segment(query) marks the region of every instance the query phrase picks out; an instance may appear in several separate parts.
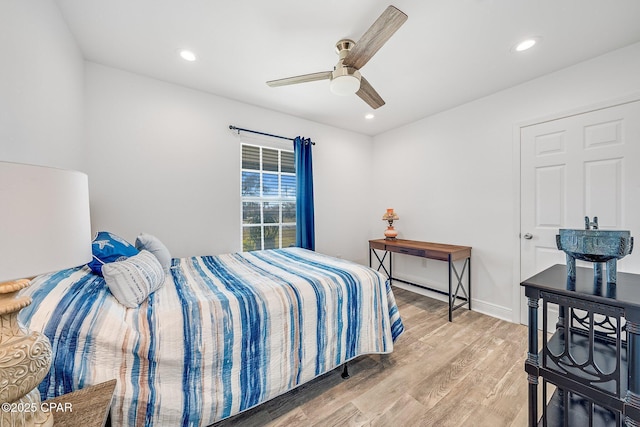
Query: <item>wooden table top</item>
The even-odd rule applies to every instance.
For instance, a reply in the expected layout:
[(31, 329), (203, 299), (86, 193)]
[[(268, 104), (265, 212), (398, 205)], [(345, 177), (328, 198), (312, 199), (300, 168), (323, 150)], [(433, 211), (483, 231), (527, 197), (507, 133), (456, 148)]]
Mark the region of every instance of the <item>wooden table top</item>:
[(407, 254), (428, 258), (448, 261), (450, 255), (452, 261), (471, 257), (471, 246), (464, 246), (430, 242), (412, 240), (398, 239), (389, 240), (385, 239), (373, 239), (368, 241), (371, 249), (389, 250), (394, 252), (405, 253), (402, 249), (408, 250)]

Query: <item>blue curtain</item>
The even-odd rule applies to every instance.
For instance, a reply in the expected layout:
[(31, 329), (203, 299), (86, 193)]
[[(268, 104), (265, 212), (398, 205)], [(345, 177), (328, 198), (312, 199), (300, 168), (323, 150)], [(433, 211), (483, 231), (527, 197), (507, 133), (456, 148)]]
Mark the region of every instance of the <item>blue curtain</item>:
[(312, 153), (312, 145), (311, 140), (299, 136), (294, 139), (294, 148), (296, 179), (296, 246), (315, 251), (314, 201), (313, 192)]

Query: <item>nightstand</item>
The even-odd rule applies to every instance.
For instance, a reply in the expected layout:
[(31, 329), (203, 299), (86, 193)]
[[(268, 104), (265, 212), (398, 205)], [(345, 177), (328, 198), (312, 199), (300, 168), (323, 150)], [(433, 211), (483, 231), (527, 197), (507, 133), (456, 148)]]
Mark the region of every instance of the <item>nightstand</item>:
[(75, 427), (79, 426), (86, 427), (104, 427), (108, 416), (113, 394), (116, 384), (116, 380), (114, 379), (109, 381), (92, 386), (41, 402), (44, 410), (51, 412), (53, 415), (55, 427)]

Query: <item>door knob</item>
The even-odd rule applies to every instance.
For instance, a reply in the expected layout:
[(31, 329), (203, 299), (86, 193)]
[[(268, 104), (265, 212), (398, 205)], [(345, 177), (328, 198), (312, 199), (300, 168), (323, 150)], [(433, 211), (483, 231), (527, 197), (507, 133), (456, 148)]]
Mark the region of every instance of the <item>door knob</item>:
[(533, 237), (534, 236), (530, 233), (526, 233), (523, 237), (525, 238), (523, 239), (531, 240)]

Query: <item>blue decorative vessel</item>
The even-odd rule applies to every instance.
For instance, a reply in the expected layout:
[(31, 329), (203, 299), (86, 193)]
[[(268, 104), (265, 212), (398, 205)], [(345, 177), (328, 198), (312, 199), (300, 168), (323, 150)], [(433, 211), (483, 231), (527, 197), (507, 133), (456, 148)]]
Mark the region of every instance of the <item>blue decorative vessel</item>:
[(599, 282), (602, 280), (602, 264), (606, 262), (606, 271), (607, 283), (612, 284), (616, 283), (617, 275), (617, 261), (632, 252), (633, 246), (633, 238), (628, 230), (598, 230), (597, 217), (594, 217), (594, 221), (590, 222), (588, 217), (585, 217), (585, 229), (560, 229), (556, 238), (557, 248), (566, 252), (567, 272), (568, 280), (575, 280), (575, 263), (576, 259), (594, 263), (594, 279)]

